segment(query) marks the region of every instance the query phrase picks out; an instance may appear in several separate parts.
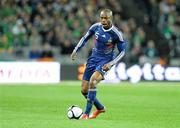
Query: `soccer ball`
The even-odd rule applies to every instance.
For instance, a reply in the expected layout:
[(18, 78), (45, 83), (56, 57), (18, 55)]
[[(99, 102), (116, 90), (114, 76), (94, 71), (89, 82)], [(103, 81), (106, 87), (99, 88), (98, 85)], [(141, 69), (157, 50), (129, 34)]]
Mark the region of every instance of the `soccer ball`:
[(79, 106), (75, 105), (74, 105), (68, 108), (68, 110), (67, 115), (69, 119), (79, 119), (83, 113), (83, 111)]

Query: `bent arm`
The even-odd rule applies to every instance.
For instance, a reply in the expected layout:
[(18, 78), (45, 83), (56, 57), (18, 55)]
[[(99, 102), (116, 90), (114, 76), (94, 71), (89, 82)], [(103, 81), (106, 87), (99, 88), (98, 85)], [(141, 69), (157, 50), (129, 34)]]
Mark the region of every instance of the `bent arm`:
[(116, 57), (115, 59), (114, 59), (110, 62), (108, 63), (112, 66), (115, 65), (118, 61), (122, 59), (122, 58), (125, 54), (125, 46), (126, 42), (124, 41), (122, 41), (118, 43), (117, 46), (119, 53)]

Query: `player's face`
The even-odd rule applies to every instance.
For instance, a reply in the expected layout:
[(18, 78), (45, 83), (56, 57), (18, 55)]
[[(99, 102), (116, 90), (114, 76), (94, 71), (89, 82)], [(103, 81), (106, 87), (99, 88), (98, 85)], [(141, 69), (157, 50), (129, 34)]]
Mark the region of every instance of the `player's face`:
[(100, 21), (103, 26), (103, 28), (107, 29), (111, 27), (112, 23), (111, 24), (112, 20), (112, 15), (111, 15), (108, 13), (102, 11), (100, 14)]

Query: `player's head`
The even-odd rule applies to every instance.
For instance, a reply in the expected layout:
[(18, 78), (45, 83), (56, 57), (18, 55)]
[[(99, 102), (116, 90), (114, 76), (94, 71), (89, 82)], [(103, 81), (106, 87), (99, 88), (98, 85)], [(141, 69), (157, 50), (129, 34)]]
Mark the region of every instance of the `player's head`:
[(112, 21), (113, 15), (111, 10), (109, 9), (103, 9), (100, 13), (100, 21), (103, 26), (103, 28), (107, 29), (111, 27), (112, 25)]

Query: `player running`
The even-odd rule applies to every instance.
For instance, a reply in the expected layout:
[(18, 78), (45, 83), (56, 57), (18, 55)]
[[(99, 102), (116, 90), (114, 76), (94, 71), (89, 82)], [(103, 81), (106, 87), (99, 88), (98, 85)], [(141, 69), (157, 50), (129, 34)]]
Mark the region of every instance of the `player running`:
[[(81, 91), (84, 96), (87, 100), (86, 109), (84, 113), (81, 118), (84, 119), (90, 119), (95, 118), (101, 113), (105, 112), (105, 108), (96, 97), (97, 90), (96, 87), (99, 82), (104, 79), (104, 76), (109, 69), (114, 65), (124, 56), (125, 52), (125, 41), (123, 38), (121, 31), (120, 31), (114, 26), (112, 22), (113, 16), (112, 11), (108, 9), (105, 9), (100, 12), (100, 22), (98, 23), (93, 24), (89, 29), (85, 36), (83, 36), (73, 51), (71, 55), (72, 61), (73, 59), (74, 61), (77, 56), (78, 51), (87, 43), (88, 39), (95, 35), (96, 40), (95, 43), (95, 48), (92, 49), (92, 53), (90, 57), (88, 58), (85, 71), (83, 75), (82, 85), (82, 89)], [(119, 52), (119, 53), (115, 58), (114, 56), (114, 49), (116, 45)], [(91, 109), (94, 104), (97, 110), (90, 115)]]

